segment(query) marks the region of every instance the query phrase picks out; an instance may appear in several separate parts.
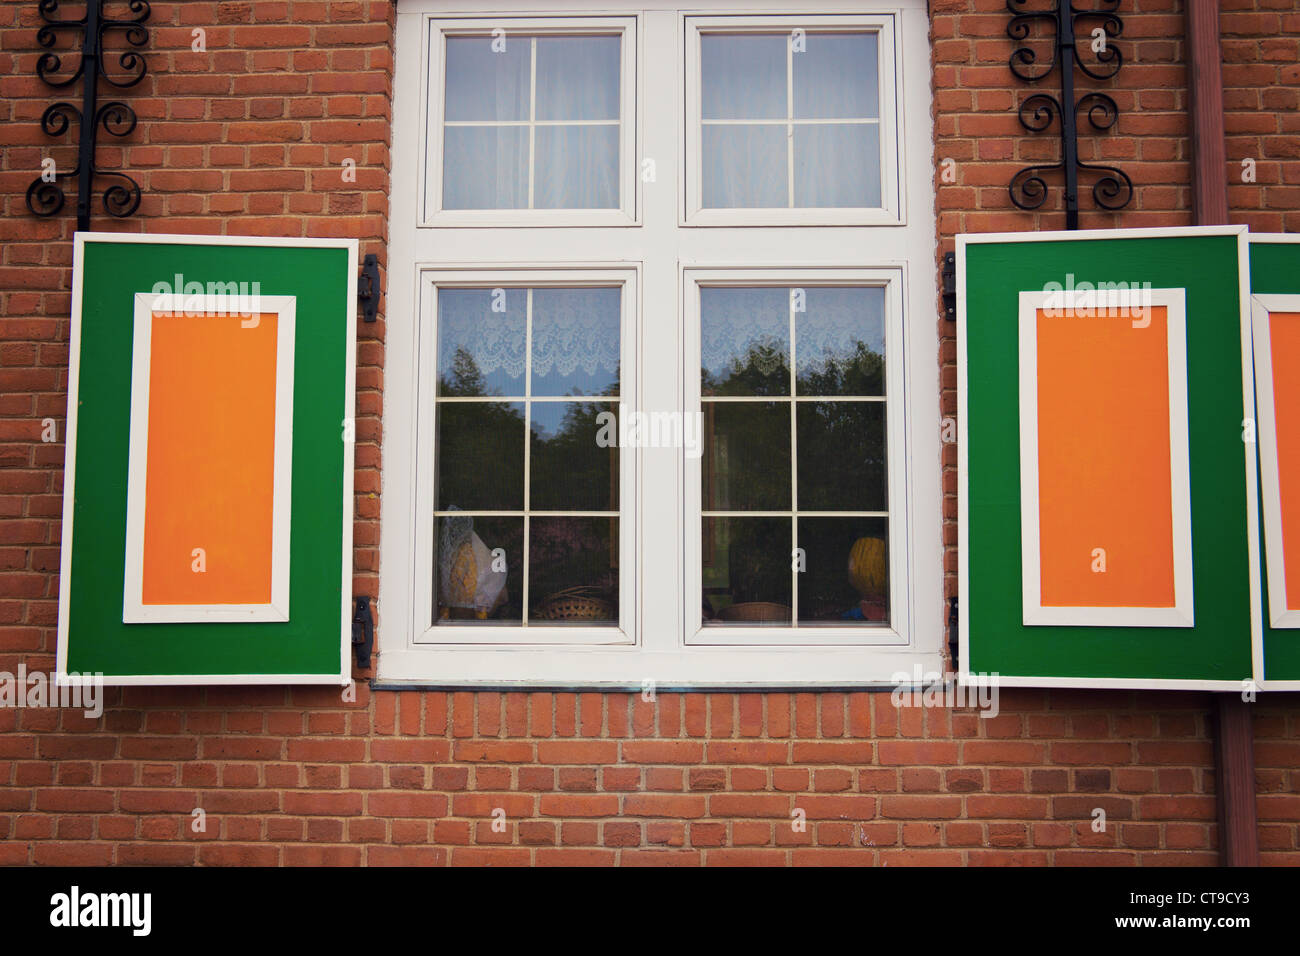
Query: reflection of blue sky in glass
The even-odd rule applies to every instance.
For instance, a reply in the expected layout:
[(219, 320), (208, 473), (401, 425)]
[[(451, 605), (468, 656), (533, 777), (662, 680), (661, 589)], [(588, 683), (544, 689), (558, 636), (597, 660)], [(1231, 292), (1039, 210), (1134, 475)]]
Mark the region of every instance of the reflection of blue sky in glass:
[(879, 111), (877, 35), (873, 33), (835, 34), (808, 33), (805, 38), (805, 51), (792, 53), (794, 105), (795, 119), (831, 118), (838, 119), (878, 118)]
[[(442, 289), (438, 291), (437, 357), (440, 394), (523, 395), (526, 352), (526, 289), (505, 289), (497, 301), (504, 304), (505, 312), (493, 312), (493, 289)], [(475, 369), (479, 377), (480, 387), (470, 389), (470, 375)]]
[[(728, 394), (789, 394), (788, 379), (782, 382), (780, 374), (783, 368), (788, 371), (790, 345), (789, 338), (790, 294), (787, 288), (707, 288), (701, 288), (701, 363), (705, 378), (706, 393), (711, 385)], [(737, 380), (735, 388), (725, 387), (735, 373), (748, 370), (753, 375), (743, 387)]]
[(505, 50), (493, 52), (493, 37), (448, 37), (446, 45), (446, 120), (451, 121), (515, 121), (528, 119), (530, 88), (531, 51), (528, 38), (507, 38)]
[[(828, 394), (824, 385), (829, 373), (836, 382), (844, 383), (845, 375), (860, 388), (870, 386), (863, 394), (879, 394), (883, 392), (884, 324), (885, 290), (881, 287), (820, 288), (809, 286), (805, 291), (806, 312), (796, 313), (796, 360), (799, 391), (805, 394)], [(814, 389), (809, 377), (818, 373), (822, 381), (821, 388)], [(835, 387), (829, 394), (852, 394)], [(864, 346), (868, 356), (862, 356), (858, 345)]]
[(536, 119), (542, 121), (565, 120), (615, 120), (619, 118), (619, 98), (620, 38), (612, 36), (594, 37), (539, 37), (537, 41), (536, 84)]
[(578, 395), (614, 395), (618, 392), (620, 352), (621, 290), (617, 288), (539, 289), (533, 292), (532, 335), (532, 394), (545, 396)]

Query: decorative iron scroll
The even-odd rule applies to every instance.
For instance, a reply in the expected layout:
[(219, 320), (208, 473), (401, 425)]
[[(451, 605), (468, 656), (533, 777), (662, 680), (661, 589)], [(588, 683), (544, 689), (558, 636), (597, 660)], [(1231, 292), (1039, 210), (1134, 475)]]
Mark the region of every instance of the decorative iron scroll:
[[(1096, 9), (1082, 9), (1072, 0), (1051, 0), (1051, 7), (1029, 9), (1030, 0), (1006, 0), (1011, 15), (1007, 35), (1022, 45), (1013, 51), (1008, 68), (1017, 78), (1036, 85), (1061, 68), (1060, 97), (1046, 92), (1034, 92), (1020, 104), (1018, 119), (1027, 132), (1045, 132), (1055, 123), (1059, 124), (1062, 145), (1060, 162), (1025, 166), (1014, 175), (1009, 186), (1011, 201), (1022, 210), (1040, 209), (1048, 196), (1048, 182), (1043, 176), (1059, 170), (1063, 173), (1067, 230), (1079, 228), (1079, 174), (1093, 177), (1092, 198), (1099, 208), (1114, 211), (1124, 208), (1133, 198), (1133, 185), (1128, 175), (1116, 167), (1079, 161), (1078, 154), (1079, 115), (1082, 111), (1093, 131), (1104, 132), (1117, 122), (1119, 110), (1112, 96), (1093, 90), (1075, 98), (1075, 67), (1092, 80), (1107, 80), (1116, 76), (1123, 64), (1122, 52), (1111, 41), (1122, 33), (1122, 19), (1115, 13), (1121, 0), (1096, 0)], [(1042, 65), (1028, 42), (1034, 23), (1048, 24), (1054, 32), (1051, 61)], [(1081, 54), (1077, 44), (1081, 39), (1088, 54)]]
[[(137, 125), (136, 112), (120, 99), (98, 103), (99, 80), (119, 89), (132, 88), (146, 76), (147, 68), (143, 55), (130, 48), (119, 54), (111, 71), (108, 63), (113, 57), (104, 53), (105, 39), (120, 36), (129, 47), (142, 48), (148, 41), (148, 31), (143, 25), (151, 13), (147, 0), (129, 0), (118, 5), (129, 9), (129, 19), (113, 19), (105, 16), (106, 0), (87, 0), (84, 15), (77, 19), (59, 19), (59, 0), (40, 0), (38, 10), (44, 22), (37, 34), (37, 43), (46, 50), (37, 61), (36, 74), (48, 85), (59, 90), (73, 85), (79, 78), (84, 80), (81, 109), (69, 102), (55, 102), (41, 116), (41, 127), (48, 136), (57, 137), (64, 135), (75, 120), (79, 131), (78, 163), (70, 170), (46, 170), (27, 188), (26, 201), (30, 212), (43, 218), (57, 214), (65, 204), (64, 183), (77, 180), (77, 230), (89, 230), (92, 191), (97, 177), (113, 180), (103, 189), (102, 202), (106, 214), (119, 218), (133, 214), (140, 204), (141, 190), (137, 183), (123, 172), (101, 169), (94, 163), (98, 129), (117, 137), (127, 137)], [(81, 35), (80, 54), (74, 68), (64, 66), (63, 57), (75, 52), (55, 53), (53, 49), (61, 33), (79, 31)]]

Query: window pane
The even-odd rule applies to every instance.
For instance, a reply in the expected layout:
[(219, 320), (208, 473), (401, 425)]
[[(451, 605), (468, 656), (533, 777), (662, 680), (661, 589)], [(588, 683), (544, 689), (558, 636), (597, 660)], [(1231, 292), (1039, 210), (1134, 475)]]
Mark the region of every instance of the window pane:
[(801, 396), (884, 395), (884, 288), (818, 288), (804, 289), (804, 311), (795, 313), (797, 374), (796, 388)]
[(537, 41), (536, 120), (618, 120), (620, 113), (619, 103), (620, 81), (620, 37), (539, 37)]
[(877, 36), (873, 33), (843, 34), (838, 35), (810, 33), (805, 36), (805, 50), (792, 52), (794, 111), (795, 119), (824, 118), (879, 118), (878, 62)]
[(616, 409), (612, 402), (531, 402), (531, 463), (530, 508), (539, 511), (616, 511), (618, 507), (618, 447), (604, 442), (604, 436), (617, 437), (617, 422), (602, 435), (602, 428)]
[(531, 57), (529, 38), (506, 37), (504, 49), (493, 51), (493, 37), (448, 37), (446, 44), (446, 82), (445, 111), (447, 121), (527, 121), (529, 110)]
[(459, 625), (476, 623), (506, 625), (521, 623), (522, 591), (523, 518), (483, 517), (452, 515), (435, 519), (434, 538), (436, 545), (434, 579), (435, 606), (434, 619), (436, 624)]
[(701, 392), (705, 395), (788, 395), (790, 391), (789, 368), (790, 344), (789, 340), (790, 294), (786, 288), (768, 289), (702, 288), (700, 292), (701, 314)]
[(709, 511), (787, 511), (791, 510), (790, 402), (705, 402), (703, 407), (705, 452), (704, 473), (704, 508)]
[(438, 394), (449, 396), (522, 396), (525, 391), (526, 325), (526, 289), (509, 289), (496, 296), (490, 289), (440, 289), (438, 293), (437, 348)]
[(758, 624), (789, 625), (791, 621), (792, 565), (792, 524), (789, 518), (758, 518), (704, 517), (702, 524), (704, 555), (704, 616), (706, 625), (735, 625), (752, 626)]
[(797, 575), (799, 593), (798, 616), (800, 624), (852, 625), (857, 624), (887, 624), (889, 619), (888, 578), (887, 519), (881, 518), (799, 518), (797, 524), (797, 544), (804, 552), (807, 567)]
[(701, 37), (702, 119), (783, 119), (787, 117), (787, 35), (706, 35)]
[(704, 125), (702, 138), (703, 162), (702, 203), (705, 208), (767, 208), (788, 206), (788, 173), (787, 126), (783, 124), (765, 125)]
[(590, 288), (586, 289), (536, 289), (533, 293), (532, 331), (532, 394), (542, 396), (583, 395), (619, 395), (620, 355), (621, 290), (616, 288)]
[(798, 472), (798, 509), (805, 511), (884, 511), (887, 507), (886, 485), (885, 402), (838, 401), (834, 402), (799, 402), (797, 412)]
[(618, 518), (535, 517), (530, 519), (529, 540), (529, 625), (617, 625), (619, 611), (618, 564)]
[(881, 187), (879, 125), (874, 124), (836, 124), (796, 125), (794, 129), (794, 202), (797, 207), (875, 208), (881, 206)]
[(524, 411), (522, 403), (494, 402), (444, 402), (437, 402), (435, 449), (437, 510), (519, 510), (523, 509)]
[(617, 208), (619, 204), (618, 162), (619, 156), (619, 127), (615, 125), (581, 126), (538, 126), (535, 131), (535, 178), (533, 207), (540, 209), (598, 209)]
[(447, 209), (493, 209), (526, 208), (528, 203), (528, 128), (523, 126), (503, 127), (466, 127), (450, 126), (445, 128), (443, 207)]

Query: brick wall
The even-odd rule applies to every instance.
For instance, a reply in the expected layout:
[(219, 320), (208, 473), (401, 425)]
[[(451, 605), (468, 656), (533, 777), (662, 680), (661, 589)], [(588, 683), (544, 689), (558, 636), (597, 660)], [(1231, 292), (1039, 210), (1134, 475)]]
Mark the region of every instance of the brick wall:
[[(960, 709), (893, 708), (888, 694), (662, 694), (653, 702), (622, 694), (370, 693), (363, 681), (347, 704), (334, 689), (111, 689), (105, 716), (92, 722), (76, 711), (0, 710), (0, 863), (707, 863), (1196, 864), (1216, 861), (1213, 761), (1206, 694), (1004, 691), (996, 719)], [(128, 94), (142, 124), (124, 143), (101, 146), (101, 163), (133, 172), (145, 190), (140, 214), (117, 225), (97, 215), (94, 228), (154, 232), (355, 236), (384, 262), (393, 18), (388, 1), (154, 3), (145, 84)], [(72, 221), (32, 219), (22, 199), (44, 156), (70, 161), (37, 127), (51, 94), (35, 77), (35, 2), (0, 1), (0, 241), (0, 670), (53, 667), (63, 444), (41, 442), (42, 419), (65, 414)], [(958, 232), (1060, 227), (1060, 213), (1024, 214), (1010, 208), (1005, 185), (1016, 169), (1053, 149), (1022, 134), (1011, 109), (1026, 92), (1008, 81), (1003, 0), (933, 0), (937, 159), (954, 158), (957, 182), (939, 185), (940, 253)], [(1085, 146), (1084, 157), (1117, 159), (1139, 186), (1132, 208), (1118, 216), (1085, 212), (1083, 226), (1184, 224), (1190, 222), (1181, 4), (1168, 0), (1125, 0), (1125, 67), (1115, 93), (1123, 115), (1115, 131)], [(1232, 189), (1234, 213), (1258, 228), (1297, 228), (1296, 103), (1296, 14), (1291, 0), (1223, 4), (1230, 160), (1257, 156), (1258, 186)], [(1271, 697), (1254, 708), (1261, 844), (1266, 863), (1300, 862), (1300, 711), (1293, 695)], [(383, 322), (359, 329), (356, 561), (358, 590), (376, 591)], [(955, 455), (946, 447), (948, 571), (955, 574)], [(955, 414), (952, 328), (942, 322), (945, 414)], [(206, 812), (206, 832), (192, 832), (194, 809)], [(206, 53), (192, 50), (195, 27), (205, 30)], [(347, 158), (356, 161), (355, 183), (340, 175)], [(1108, 818), (1104, 833), (1091, 827), (1097, 808)]]

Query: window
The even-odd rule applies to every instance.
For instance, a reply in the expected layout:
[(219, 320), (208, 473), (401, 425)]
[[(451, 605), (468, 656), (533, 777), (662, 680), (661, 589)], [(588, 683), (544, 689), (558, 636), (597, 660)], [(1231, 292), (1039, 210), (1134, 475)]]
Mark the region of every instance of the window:
[(686, 219), (688, 224), (843, 223), (885, 224), (898, 223), (893, 21), (892, 17), (688, 17), (687, 22)]
[(619, 224), (633, 221), (635, 180), (630, 161), (635, 149), (635, 20), (628, 18), (522, 20), (507, 18), (492, 21), (430, 20), (425, 203), (427, 222), (438, 224)]
[(382, 471), (378, 678), (383, 681), (462, 686), (576, 687), (869, 686), (940, 667), (945, 627), (935, 233), (926, 7), (922, 0), (892, 0), (887, 10), (836, 10), (805, 0), (760, 15), (744, 0), (689, 11), (671, 0), (619, 0), (553, 16), (541, 0), (515, 0), (507, 16), (467, 18), (451, 0), (398, 0)]

